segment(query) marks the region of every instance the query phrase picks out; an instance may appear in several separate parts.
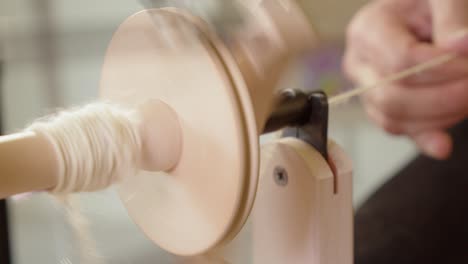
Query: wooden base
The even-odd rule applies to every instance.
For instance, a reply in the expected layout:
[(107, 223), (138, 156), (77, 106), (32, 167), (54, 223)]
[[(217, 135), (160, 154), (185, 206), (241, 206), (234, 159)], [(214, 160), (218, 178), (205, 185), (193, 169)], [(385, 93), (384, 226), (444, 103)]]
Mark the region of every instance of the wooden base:
[(329, 153), (331, 162), (336, 166), (337, 193), (334, 193), (334, 175), (326, 161), (318, 152), (305, 142), (291, 138), (284, 138), (275, 143), (267, 145), (262, 148), (262, 168), (257, 197), (253, 213), (253, 263), (258, 264), (265, 263), (274, 264), (291, 263), (304, 264), (308, 263), (327, 264), (348, 264), (353, 263), (353, 234), (352, 181), (352, 165), (350, 160), (336, 144), (329, 142)]
[(188, 264), (217, 264), (222, 263), (241, 264), (282, 264), (286, 263), (305, 264), (353, 264), (353, 219), (352, 196), (352, 166), (350, 160), (338, 146), (332, 142), (329, 143), (330, 158), (336, 166), (336, 175), (338, 192), (334, 193), (334, 176), (330, 167), (317, 150), (302, 141), (292, 138), (283, 138), (262, 147), (261, 174), (257, 196), (250, 220), (238, 236), (229, 245), (222, 249), (196, 258), (185, 259), (179, 263)]

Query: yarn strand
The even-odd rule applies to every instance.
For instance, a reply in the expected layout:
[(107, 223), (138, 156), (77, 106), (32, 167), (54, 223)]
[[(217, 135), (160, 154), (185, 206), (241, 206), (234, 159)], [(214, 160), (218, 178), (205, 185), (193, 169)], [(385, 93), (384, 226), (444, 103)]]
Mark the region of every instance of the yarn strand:
[(398, 81), (424, 71), (441, 65), (448, 62), (453, 59), (456, 58), (456, 54), (450, 53), (435, 58), (426, 62), (417, 65), (395, 74), (389, 76), (373, 84), (355, 88), (349, 91), (330, 98), (329, 103), (331, 106), (338, 105), (345, 102), (351, 98), (362, 94), (370, 90), (378, 87), (387, 85), (393, 82)]

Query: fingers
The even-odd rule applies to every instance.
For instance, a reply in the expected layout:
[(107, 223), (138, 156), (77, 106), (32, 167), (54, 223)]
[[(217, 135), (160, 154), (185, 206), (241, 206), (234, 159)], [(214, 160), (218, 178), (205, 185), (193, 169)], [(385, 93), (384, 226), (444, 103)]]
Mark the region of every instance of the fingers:
[[(445, 119), (453, 117), (462, 118), (468, 113), (468, 74), (462, 79), (446, 83), (426, 85), (417, 88), (407, 84), (396, 83), (386, 87), (377, 87), (368, 91), (363, 95), (365, 104), (375, 109), (378, 109), (382, 116), (386, 116), (390, 120), (430, 120), (436, 118), (441, 119)], [(385, 77), (378, 73), (375, 68), (366, 64), (366, 62), (353, 62), (348, 61), (347, 63), (354, 63), (354, 70), (349, 74), (354, 81), (363, 85), (374, 84)]]
[[(411, 35), (404, 23), (389, 14), (380, 8), (371, 4), (366, 7), (353, 21), (350, 25), (347, 32), (347, 51), (346, 56), (348, 56), (349, 62), (366, 62), (376, 67), (381, 61), (385, 62), (386, 68), (396, 69), (405, 68), (407, 63), (399, 58), (407, 58), (408, 47), (417, 42), (413, 35)], [(355, 69), (353, 63), (348, 63), (345, 67), (345, 71), (353, 77)]]
[(411, 135), (410, 136), (422, 152), (431, 157), (437, 159), (442, 160), (447, 159), (450, 155), (452, 151), (453, 147), (453, 143), (452, 139), (449, 134), (443, 131), (437, 130), (433, 130), (435, 131), (430, 131), (417, 134)]
[(367, 114), (372, 120), (386, 131), (391, 134), (397, 135), (406, 134), (415, 134), (426, 131), (442, 129), (446, 129), (451, 127), (459, 122), (464, 119), (465, 116), (461, 114), (459, 115), (445, 117), (441, 118), (423, 119), (415, 120), (417, 119), (399, 119), (386, 115), (382, 112), (380, 108), (373, 106), (369, 104), (365, 104), (365, 109)]
[(365, 108), (368, 115), (373, 121), (387, 132), (396, 135), (408, 135), (423, 153), (433, 158), (441, 160), (448, 158), (452, 151), (452, 140), (449, 135), (445, 132), (445, 129), (451, 127), (464, 118), (464, 115), (446, 118), (429, 120), (404, 120), (394, 119), (384, 114), (378, 109), (367, 104)]
[[(408, 25), (407, 21), (402, 20), (401, 17), (385, 10), (381, 10), (371, 5), (360, 14), (357, 17), (351, 24), (347, 33), (347, 51), (345, 55), (345, 61), (347, 61), (344, 66), (345, 73), (354, 80), (356, 79), (356, 65), (365, 63), (373, 68), (383, 76), (388, 76), (405, 70), (416, 65), (427, 62), (435, 58), (446, 54), (454, 49), (462, 47), (468, 52), (468, 35), (465, 35), (465, 41), (452, 41), (441, 47), (420, 40)], [(447, 82), (465, 77), (468, 73), (468, 56), (455, 58), (449, 62), (404, 79), (400, 82), (412, 85), (422, 85)], [(458, 32), (458, 40), (464, 35)]]
[[(440, 84), (464, 78), (468, 75), (468, 57), (457, 57), (448, 62), (426, 70), (404, 79), (399, 82), (407, 85), (422, 86)], [(431, 60), (445, 55), (450, 52), (450, 51), (425, 43), (419, 43), (409, 47), (407, 52), (409, 55), (401, 59), (400, 65), (396, 67), (389, 67), (383, 62), (378, 63), (379, 70), (382, 74), (387, 75), (403, 71), (411, 67), (431, 61)]]
[(376, 71), (376, 69), (371, 66), (368, 62), (361, 58), (354, 56), (354, 54), (347, 54), (344, 59), (343, 66), (344, 64), (344, 70), (348, 78), (353, 81), (356, 85), (363, 86), (371, 85), (376, 83), (379, 81), (380, 75)]
[(465, 116), (468, 112), (468, 76), (464, 79), (439, 85), (428, 85), (425, 87), (417, 88), (400, 84), (394, 84), (387, 87), (378, 87), (369, 91), (364, 95), (366, 103), (381, 110), (380, 111), (385, 115), (393, 119), (402, 120), (415, 120), (439, 118), (445, 118), (460, 115)]
[[(445, 38), (445, 42), (440, 42), (441, 36), (435, 36), (436, 44), (431, 43), (427, 31), (433, 27), (427, 18), (428, 12), (410, 5), (410, 1), (386, 1), (387, 6), (377, 6), (384, 1), (375, 1), (360, 12), (349, 27), (347, 37), (347, 46), (343, 66), (348, 77), (359, 85), (377, 84), (381, 80), (415, 66), (452, 52), (467, 55), (458, 57), (444, 64), (388, 85), (370, 90), (363, 96), (365, 109), (371, 119), (391, 134), (405, 134), (412, 138), (425, 154), (438, 159), (443, 159), (449, 156), (453, 145), (451, 139), (444, 131), (465, 118), (468, 114), (468, 30), (451, 39)], [(438, 30), (449, 17), (440, 15), (435, 21)], [(445, 2), (463, 1), (468, 8), (468, 0), (449, 0), (445, 1), (431, 0), (441, 6)], [(452, 27), (464, 25), (463, 19), (457, 18)], [(384, 9), (390, 5), (396, 6), (400, 4), (407, 7)], [(399, 14), (406, 9), (409, 13)]]
[(448, 133), (444, 132), (444, 128), (450, 127), (460, 119), (446, 119), (430, 121), (412, 122), (402, 122), (398, 120), (392, 120), (373, 109), (366, 108), (369, 117), (376, 123), (383, 128), (389, 133), (397, 135), (405, 134), (409, 136), (423, 153), (431, 157), (440, 160), (448, 159), (452, 151), (452, 140)]

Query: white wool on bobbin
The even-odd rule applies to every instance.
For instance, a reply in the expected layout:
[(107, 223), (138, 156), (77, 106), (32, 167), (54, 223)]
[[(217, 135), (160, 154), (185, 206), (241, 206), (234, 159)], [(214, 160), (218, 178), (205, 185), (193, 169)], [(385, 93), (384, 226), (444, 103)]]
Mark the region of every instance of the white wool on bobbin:
[(79, 200), (71, 195), (73, 193), (99, 191), (108, 187), (125, 177), (131, 177), (137, 174), (141, 150), (141, 140), (138, 128), (138, 117), (136, 113), (116, 105), (105, 103), (96, 103), (68, 111), (63, 111), (55, 115), (37, 120), (27, 129), (42, 134), (48, 138), (53, 145), (56, 152), (57, 162), (59, 168), (57, 186), (49, 192), (64, 205), (66, 214), (80, 247), (80, 263), (93, 264), (99, 264), (104, 262), (104, 258), (99, 256), (96, 244), (92, 237), (87, 219), (81, 212)]
[(94, 103), (75, 110), (59, 112), (59, 114), (41, 119), (32, 124), (28, 129), (46, 136), (54, 146), (58, 159), (59, 170), (57, 186), (50, 193), (63, 194), (96, 191), (108, 187), (120, 179), (136, 174), (141, 151), (141, 140), (137, 124), (137, 115), (133, 112), (118, 106), (106, 103)]

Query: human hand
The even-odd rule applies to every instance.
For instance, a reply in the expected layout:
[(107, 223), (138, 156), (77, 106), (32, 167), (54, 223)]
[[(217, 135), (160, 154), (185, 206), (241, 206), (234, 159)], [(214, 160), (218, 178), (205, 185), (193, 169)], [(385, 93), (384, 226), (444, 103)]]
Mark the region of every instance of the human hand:
[(467, 117), (468, 111), (468, 55), (468, 37), (468, 1), (462, 0), (411, 0), (376, 0), (364, 7), (355, 17), (349, 27), (347, 37), (347, 47), (344, 64), (345, 71), (352, 80), (360, 84), (372, 84), (385, 77), (450, 52), (455, 52), (461, 55), (447, 63), (384, 87), (379, 87), (369, 91), (363, 97), (364, 106), (369, 116), (389, 133), (409, 136), (425, 154), (438, 159), (445, 159), (450, 155), (452, 148), (451, 137), (444, 131)]

